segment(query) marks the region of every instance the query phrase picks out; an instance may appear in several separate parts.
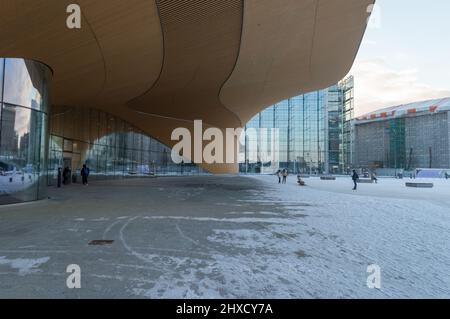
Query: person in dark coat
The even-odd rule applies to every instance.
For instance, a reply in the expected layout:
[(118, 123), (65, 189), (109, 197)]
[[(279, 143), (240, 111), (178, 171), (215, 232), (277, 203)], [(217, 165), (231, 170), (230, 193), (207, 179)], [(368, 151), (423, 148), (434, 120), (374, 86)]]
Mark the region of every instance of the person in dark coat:
[(282, 174), (281, 170), (278, 170), (276, 174), (278, 178), (278, 184), (281, 184)]
[(65, 185), (69, 184), (70, 172), (70, 171), (69, 167), (65, 167), (63, 173), (63, 184)]
[(84, 164), (82, 169), (81, 171), (82, 181), (83, 185), (88, 185), (88, 179), (90, 171), (86, 164)]
[(353, 190), (357, 190), (357, 183), (359, 179), (359, 176), (356, 171), (357, 170), (353, 170), (353, 172), (352, 179), (354, 183), (354, 187)]
[(282, 179), (282, 184), (286, 184), (287, 183), (288, 171), (287, 169), (284, 169), (282, 173), (283, 181)]

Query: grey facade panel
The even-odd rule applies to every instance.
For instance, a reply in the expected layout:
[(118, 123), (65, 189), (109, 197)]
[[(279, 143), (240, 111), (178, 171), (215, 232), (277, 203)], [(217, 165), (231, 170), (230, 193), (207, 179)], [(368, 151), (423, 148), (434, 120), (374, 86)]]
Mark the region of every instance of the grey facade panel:
[(413, 168), (450, 168), (449, 147), (449, 135), (448, 112), (435, 114), (425, 115), (406, 118), (406, 148), (409, 159)]
[(387, 133), (387, 121), (380, 122), (368, 123), (355, 126), (355, 155), (357, 166), (362, 167), (385, 166), (389, 158), (389, 136)]
[(406, 115), (401, 118), (390, 120), (375, 121), (356, 124), (355, 133), (355, 149), (356, 165), (360, 167), (395, 168), (411, 169), (420, 168), (450, 168), (450, 119), (449, 112), (440, 112), (438, 113), (433, 113)]

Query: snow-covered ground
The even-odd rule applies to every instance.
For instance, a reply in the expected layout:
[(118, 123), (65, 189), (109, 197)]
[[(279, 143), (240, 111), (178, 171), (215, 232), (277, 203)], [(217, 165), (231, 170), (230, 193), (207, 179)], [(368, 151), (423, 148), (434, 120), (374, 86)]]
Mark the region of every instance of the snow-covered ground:
[(17, 192), (22, 191), (32, 186), (35, 182), (35, 177), (31, 174), (19, 175), (21, 174), (13, 174), (5, 176), (0, 176), (0, 195), (5, 194), (13, 193)]
[[(450, 298), (450, 196), (450, 181), (434, 180), (436, 189), (417, 189), (404, 187), (408, 180), (380, 179), (379, 184), (361, 184), (357, 193), (352, 190), (353, 184), (349, 178), (340, 178), (335, 181), (322, 181), (316, 178), (307, 179), (307, 187), (296, 186), (296, 179), (291, 177), (287, 185), (278, 185), (275, 176), (250, 176), (265, 185), (252, 191), (249, 197), (228, 206), (241, 205), (250, 208), (247, 212), (230, 210), (225, 218), (211, 218), (163, 216), (146, 218), (153, 220), (176, 222), (179, 234), (186, 240), (201, 248), (208, 258), (168, 258), (164, 267), (165, 272), (151, 288), (146, 284), (132, 290), (137, 296), (170, 298), (197, 297), (288, 298)], [(369, 265), (378, 265), (381, 271), (381, 289), (370, 289), (367, 284)], [(153, 261), (161, 260), (157, 253), (139, 257)], [(262, 212), (261, 205), (268, 205)]]
[[(358, 191), (352, 191), (352, 181), (348, 178), (339, 178), (335, 181), (322, 181), (316, 178), (305, 179), (307, 187), (296, 186), (296, 177), (290, 177), (287, 185), (278, 185), (276, 176), (207, 176), (209, 177), (165, 178), (100, 182), (90, 184), (88, 188), (74, 185), (69, 189), (53, 189), (50, 201), (0, 208), (0, 297), (63, 298), (380, 298), (450, 298), (450, 181), (434, 180), (435, 189), (405, 188), (407, 180), (381, 179), (378, 184), (361, 184)], [(66, 266), (77, 263), (82, 269), (82, 290), (69, 290), (66, 286)], [(367, 287), (368, 265), (379, 265), (381, 273), (381, 290)], [(90, 247), (89, 242), (99, 239), (115, 240), (112, 245)]]
[[(352, 191), (352, 181), (348, 178), (339, 178), (335, 181), (322, 181), (316, 178), (305, 179), (308, 186), (304, 187), (297, 186), (293, 176), (287, 185), (274, 185), (266, 190), (263, 197), (268, 201), (276, 202), (285, 207), (285, 214), (291, 217), (290, 222), (269, 226), (275, 231), (288, 236), (291, 240), (275, 242), (278, 249), (286, 251), (303, 251), (306, 256), (301, 264), (285, 262), (286, 269), (279, 268), (280, 274), (289, 274), (297, 279), (298, 284), (304, 288), (304, 296), (321, 297), (409, 297), (427, 298), (431, 297), (450, 298), (450, 181), (442, 180), (415, 180), (419, 182), (433, 182), (436, 188), (430, 189), (405, 188), (405, 183), (411, 180), (380, 179), (379, 184), (360, 184), (357, 192)], [(367, 288), (367, 265), (375, 264), (381, 267), (382, 289), (372, 290)], [(257, 244), (253, 239), (256, 234), (249, 234), (244, 231), (236, 237), (248, 245)], [(271, 184), (276, 182), (274, 176), (260, 176), (255, 178)], [(273, 260), (267, 267), (277, 267), (279, 261)], [(264, 237), (257, 242), (264, 241)]]

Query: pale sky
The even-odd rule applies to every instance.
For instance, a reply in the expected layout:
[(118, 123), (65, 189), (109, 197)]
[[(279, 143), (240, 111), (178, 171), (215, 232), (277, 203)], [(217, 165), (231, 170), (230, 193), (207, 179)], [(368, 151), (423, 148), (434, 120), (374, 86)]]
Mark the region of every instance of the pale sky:
[(357, 116), (385, 107), (436, 98), (450, 97), (450, 0), (377, 0), (376, 6), (356, 60), (350, 74), (355, 75), (355, 104)]

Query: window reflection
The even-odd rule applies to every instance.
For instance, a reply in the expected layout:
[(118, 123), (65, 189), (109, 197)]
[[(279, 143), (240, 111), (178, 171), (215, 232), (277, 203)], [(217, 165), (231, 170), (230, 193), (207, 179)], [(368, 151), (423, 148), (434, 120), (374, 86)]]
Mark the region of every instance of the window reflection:
[[(79, 175), (82, 165), (86, 163), (90, 170), (91, 179), (102, 179), (159, 175), (201, 174), (205, 172), (195, 165), (186, 164), (182, 167), (171, 162), (171, 149), (153, 139), (131, 125), (109, 114), (94, 109), (82, 108), (58, 107), (57, 112), (51, 116), (51, 138), (49, 176), (49, 185), (57, 185), (58, 168), (68, 165), (79, 181)], [(64, 146), (64, 151), (61, 150), (62, 145), (72, 145), (72, 151)]]
[(5, 59), (5, 66), (4, 102), (16, 105), (43, 111), (47, 111), (47, 94), (48, 80), (50, 76), (48, 68), (41, 64), (34, 62), (21, 59)]
[(286, 168), (292, 172), (309, 174), (329, 172), (334, 174), (344, 172), (351, 162), (351, 120), (353, 116), (353, 101), (347, 99), (353, 95), (353, 79), (350, 78), (326, 89), (294, 97), (276, 104), (259, 113), (248, 122), (246, 127), (252, 129), (269, 129), (274, 128), (278, 129), (279, 136), (278, 162), (262, 162), (260, 154), (263, 146), (256, 136), (246, 136), (242, 147), (243, 155), (240, 159), (240, 171), (250, 173), (273, 172), (280, 168)]
[(50, 77), (50, 71), (43, 65), (36, 62), (19, 59), (0, 59), (0, 78), (5, 80), (0, 82), (0, 91), (4, 92), (3, 96), (0, 95), (1, 114), (0, 119), (0, 204), (12, 203), (35, 200), (45, 196), (47, 137), (47, 114), (38, 110), (46, 111), (48, 93), (47, 88)]
[(2, 110), (1, 130), (0, 153), (0, 194), (3, 195), (1, 201), (27, 201), (37, 199), (38, 187), (43, 159), (41, 157), (41, 132), (43, 121), (44, 113), (34, 111), (20, 107), (4, 104)]
[(2, 58), (0, 58), (0, 101), (3, 101), (2, 94), (3, 96), (3, 82), (4, 66), (4, 59)]

